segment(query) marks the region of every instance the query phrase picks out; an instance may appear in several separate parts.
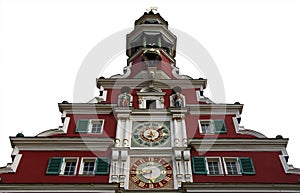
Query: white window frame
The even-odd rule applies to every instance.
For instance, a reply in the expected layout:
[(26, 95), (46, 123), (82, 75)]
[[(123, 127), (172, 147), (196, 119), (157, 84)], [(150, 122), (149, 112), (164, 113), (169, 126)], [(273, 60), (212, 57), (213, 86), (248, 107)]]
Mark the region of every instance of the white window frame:
[[(89, 124), (87, 133), (90, 134), (102, 134), (103, 133), (104, 123), (105, 123), (104, 119), (90, 119), (89, 122)], [(101, 128), (99, 133), (94, 133), (92, 132), (93, 124), (93, 123), (97, 123), (98, 122), (102, 122)]]
[(164, 101), (160, 100), (163, 98), (160, 96), (142, 96), (138, 99), (142, 101), (139, 105), (139, 108), (142, 109), (146, 109), (147, 107), (147, 101), (151, 101), (155, 102), (155, 109), (163, 109), (164, 107)]
[(107, 99), (107, 90), (103, 90), (102, 93), (103, 91), (102, 95), (99, 95), (99, 100), (100, 98), (101, 102), (103, 101), (104, 103)]
[[(91, 134), (99, 134), (103, 133), (104, 123), (104, 119), (90, 119), (88, 130), (88, 133)], [(93, 125), (94, 123), (98, 123), (96, 122), (102, 122), (101, 128), (99, 133), (92, 133)]]
[[(200, 133), (200, 134), (204, 134), (205, 135), (206, 134), (210, 134), (211, 135), (215, 134), (215, 128), (214, 128), (212, 123), (213, 123), (211, 119), (202, 119), (198, 120), (199, 127)], [(204, 133), (203, 130), (201, 123), (201, 122), (204, 123), (205, 122), (206, 124), (206, 122), (210, 124), (210, 131), (211, 132), (207, 133), (208, 132)]]
[[(221, 157), (205, 157), (206, 161), (206, 167), (208, 176), (209, 175), (217, 176), (218, 175), (224, 175), (222, 165)], [(220, 173), (218, 174), (212, 174), (210, 173), (208, 164), (209, 160), (210, 162), (213, 161), (218, 162), (218, 168)]]
[[(77, 173), (78, 161), (79, 158), (75, 157), (64, 157), (63, 160), (63, 162), (61, 166), (61, 171), (59, 175), (68, 176), (76, 176)], [(66, 166), (66, 163), (70, 161), (72, 161), (76, 162), (75, 171), (74, 169), (74, 174), (72, 175), (66, 175), (64, 174)]]
[[(239, 158), (237, 157), (223, 157), (223, 163), (226, 176), (227, 175), (233, 176), (242, 175), (241, 171), (241, 167), (239, 163)], [(228, 174), (227, 168), (226, 161), (234, 161), (236, 162), (237, 172), (239, 174)]]
[(203, 101), (203, 99), (206, 97), (202, 96), (201, 97), (200, 90), (196, 90), (196, 97), (198, 102)]
[[(78, 173), (79, 175), (88, 176), (94, 176), (95, 174), (96, 163), (97, 159), (96, 161), (97, 158), (93, 157), (83, 157), (81, 160), (80, 164), (79, 173)], [(88, 174), (90, 175), (84, 174), (83, 175), (84, 169), (84, 165), (85, 161), (94, 161), (94, 169), (93, 174)]]

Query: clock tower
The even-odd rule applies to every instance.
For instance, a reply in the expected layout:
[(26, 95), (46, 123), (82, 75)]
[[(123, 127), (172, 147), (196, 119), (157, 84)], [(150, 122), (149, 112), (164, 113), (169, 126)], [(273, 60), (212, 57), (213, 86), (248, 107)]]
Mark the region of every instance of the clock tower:
[[(98, 79), (98, 85), (108, 89), (120, 89), (120, 92), (115, 91), (118, 99), (118, 106), (114, 108), (114, 113), (118, 123), (116, 131), (116, 143), (112, 151), (112, 160), (110, 178), (110, 182), (119, 183), (126, 189), (134, 190), (145, 189), (178, 189), (183, 182), (192, 182), (192, 173), (190, 153), (187, 142), (187, 138), (185, 118), (187, 112), (185, 97), (182, 93), (183, 89), (191, 90), (205, 88), (206, 84), (206, 80), (194, 80), (195, 87), (186, 83), (189, 81), (186, 76), (179, 75), (176, 66), (176, 37), (168, 28), (168, 22), (163, 19), (159, 13), (155, 13), (151, 10), (135, 21), (135, 26), (133, 31), (127, 35), (127, 49), (126, 53), (128, 57), (127, 64), (124, 75), (113, 76), (112, 79)], [(109, 87), (108, 83), (113, 80), (117, 80), (113, 87)]]

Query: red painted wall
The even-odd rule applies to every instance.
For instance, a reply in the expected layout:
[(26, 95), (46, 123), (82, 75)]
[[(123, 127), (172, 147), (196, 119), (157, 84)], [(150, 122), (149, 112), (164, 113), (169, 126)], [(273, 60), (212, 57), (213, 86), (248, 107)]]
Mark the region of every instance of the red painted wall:
[[(223, 176), (217, 176), (209, 175), (211, 176), (203, 175), (197, 175), (193, 174), (193, 182), (221, 182), (229, 183), (233, 182), (256, 183), (298, 183), (299, 181), (300, 175), (289, 174), (285, 174), (283, 167), (280, 161), (279, 155), (281, 155), (281, 152), (223, 152), (225, 151), (219, 152), (196, 152), (194, 149), (191, 153), (192, 156), (221, 157), (250, 157), (252, 158), (256, 174), (254, 175), (246, 175), (232, 176), (224, 174)], [(224, 168), (223, 164), (223, 172), (225, 173)]]
[[(132, 78), (136, 76), (140, 71), (145, 70), (146, 70), (146, 65), (142, 60), (142, 55), (136, 57), (132, 63), (131, 72), (130, 76), (127, 78)], [(157, 64), (157, 69), (160, 70), (164, 71), (171, 79), (177, 79), (173, 76), (172, 72), (172, 68), (170, 62), (170, 61), (163, 53), (161, 56), (162, 59), (161, 62)]]
[[(109, 175), (82, 176), (78, 175), (79, 165), (77, 165), (77, 176), (70, 176), (48, 175), (47, 176), (46, 171), (48, 164), (48, 162), (51, 157), (79, 157), (77, 158), (86, 157), (110, 157), (112, 151), (108, 150), (105, 152), (93, 152), (71, 151), (24, 151), (19, 153), (23, 155), (16, 173), (14, 174), (2, 174), (0, 175), (2, 179), (2, 183), (108, 183), (109, 179)], [(81, 160), (79, 159), (78, 164)]]

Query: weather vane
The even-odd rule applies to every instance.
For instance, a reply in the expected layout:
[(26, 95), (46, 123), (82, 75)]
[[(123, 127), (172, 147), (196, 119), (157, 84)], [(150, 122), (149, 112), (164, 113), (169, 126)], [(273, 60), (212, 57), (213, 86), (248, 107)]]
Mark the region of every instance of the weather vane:
[(158, 7), (151, 7), (148, 9), (145, 10), (149, 12), (150, 11), (154, 12), (152, 11), (157, 11), (158, 9)]

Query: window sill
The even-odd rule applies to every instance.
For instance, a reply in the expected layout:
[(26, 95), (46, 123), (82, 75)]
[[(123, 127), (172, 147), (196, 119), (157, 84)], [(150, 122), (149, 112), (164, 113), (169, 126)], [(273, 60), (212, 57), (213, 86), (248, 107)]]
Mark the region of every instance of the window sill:
[(224, 176), (224, 174), (207, 174), (207, 176)]
[(88, 174), (90, 175), (84, 174), (78, 174), (78, 176), (83, 177), (94, 177), (96, 175), (94, 174)]
[(244, 176), (241, 174), (226, 174), (226, 176)]

